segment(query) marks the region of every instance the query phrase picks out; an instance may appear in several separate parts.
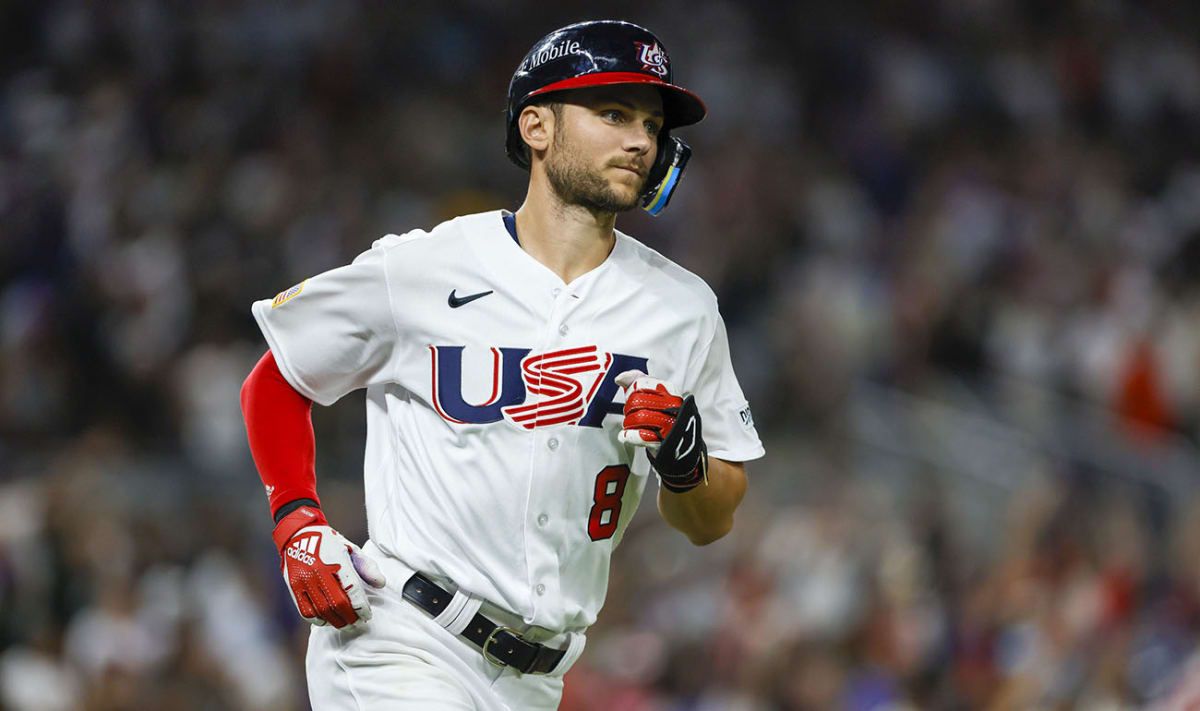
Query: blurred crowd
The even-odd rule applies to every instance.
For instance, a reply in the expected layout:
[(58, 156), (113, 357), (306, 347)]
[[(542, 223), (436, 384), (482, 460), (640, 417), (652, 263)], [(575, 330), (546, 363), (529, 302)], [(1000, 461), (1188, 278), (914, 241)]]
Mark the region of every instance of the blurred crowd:
[[(1200, 498), (1192, 478), (1156, 479), (1167, 456), (1197, 472), (1200, 407), (1200, 5), (1159, 1), (871, 0), (863, 3), (671, 1), (609, 4), (603, 12), (654, 28), (672, 54), (678, 81), (707, 100), (710, 117), (685, 133), (696, 154), (672, 207), (658, 220), (632, 214), (618, 225), (704, 277), (719, 295), (738, 371), (769, 454), (750, 468), (751, 493), (728, 540), (695, 550), (644, 506), (616, 556), (609, 600), (568, 683), (563, 709), (1053, 709), (1184, 708), (1200, 699)], [(302, 658), (307, 633), (280, 584), (265, 503), (245, 443), (236, 393), (264, 346), (248, 307), (310, 275), (347, 262), (382, 234), (429, 227), (455, 214), (520, 205), (525, 176), (504, 159), (502, 112), (509, 75), (531, 42), (554, 27), (596, 15), (585, 3), (223, 2), (56, 0), (0, 3), (0, 709), (305, 709)], [(934, 448), (908, 444), (904, 467), (879, 466), (857, 423), (880, 412), (862, 385), (983, 417), (1029, 436), (1031, 457), (994, 457), (999, 479), (964, 492)], [(322, 498), (334, 524), (361, 543), (362, 395), (315, 412)], [(1103, 424), (1091, 440), (1061, 436), (1083, 417)], [(1117, 443), (1130, 456), (1097, 464), (1094, 453)]]

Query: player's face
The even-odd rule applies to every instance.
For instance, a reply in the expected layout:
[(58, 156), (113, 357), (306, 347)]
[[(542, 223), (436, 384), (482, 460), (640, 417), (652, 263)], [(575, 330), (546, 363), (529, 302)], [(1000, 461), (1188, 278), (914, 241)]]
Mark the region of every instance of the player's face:
[(567, 204), (581, 206), (593, 211), (615, 213), (636, 208), (657, 152), (657, 138), (663, 124), (662, 100), (658, 90), (647, 86), (622, 85), (577, 90), (565, 94), (562, 109), (557, 116), (552, 149), (547, 154), (545, 168), (548, 180), (560, 199)]

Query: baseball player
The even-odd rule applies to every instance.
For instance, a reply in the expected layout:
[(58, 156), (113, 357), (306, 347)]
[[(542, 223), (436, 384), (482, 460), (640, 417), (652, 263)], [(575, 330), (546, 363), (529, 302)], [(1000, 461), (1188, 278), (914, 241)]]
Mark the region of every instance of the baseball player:
[[(252, 308), (269, 348), (243, 386), (242, 402), (252, 453), (268, 494), (284, 578), (301, 616), (313, 624), (305, 668), (315, 709), (553, 709), (560, 703), (563, 676), (578, 658), (605, 597), (611, 557), (653, 474), (661, 517), (699, 546), (725, 536), (748, 483), (743, 464), (764, 452), (734, 372), (715, 296), (700, 279), (613, 227), (616, 214), (640, 207), (656, 215), (669, 203), (691, 151), (672, 131), (703, 119), (706, 109), (694, 94), (673, 84), (669, 54), (650, 31), (626, 22), (600, 21), (569, 25), (546, 36), (525, 56), (509, 84), (506, 153), (529, 174), (528, 194), (520, 209), (461, 216), (432, 228), (383, 237), (351, 264), (311, 278)], [(315, 482), (311, 402), (328, 405), (358, 388), (366, 388), (365, 494), (370, 539), (361, 549), (332, 529), (321, 510)]]

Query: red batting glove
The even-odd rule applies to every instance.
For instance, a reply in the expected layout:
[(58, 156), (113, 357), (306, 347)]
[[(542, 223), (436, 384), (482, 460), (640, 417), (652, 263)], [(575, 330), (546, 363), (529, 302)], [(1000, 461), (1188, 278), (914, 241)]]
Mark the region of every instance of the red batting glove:
[(664, 487), (675, 493), (684, 493), (707, 481), (707, 447), (703, 439), (700, 413), (693, 397), (676, 395), (673, 387), (640, 371), (632, 370), (617, 375), (616, 383), (626, 391), (623, 428), (618, 438), (622, 443), (645, 448), (650, 462)]
[(656, 450), (672, 429), (683, 403), (682, 397), (673, 393), (674, 388), (665, 382), (649, 376), (637, 370), (624, 371), (616, 377), (616, 383), (624, 389), (627, 395), (624, 411), (623, 430), (618, 436), (622, 443)]
[(387, 583), (377, 564), (362, 553), (361, 549), (329, 526), (322, 512), (315, 507), (303, 506), (289, 513), (277, 523), (273, 533), (274, 540), (281, 553), (281, 566), (283, 577), (300, 615), (313, 625), (322, 626), (328, 623), (339, 629), (372, 618), (364, 582), (378, 589)]

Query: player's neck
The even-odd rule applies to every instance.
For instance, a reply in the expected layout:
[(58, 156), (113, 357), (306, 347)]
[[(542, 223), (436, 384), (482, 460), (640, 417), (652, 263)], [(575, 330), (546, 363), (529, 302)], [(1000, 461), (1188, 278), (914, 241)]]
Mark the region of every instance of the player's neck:
[(599, 266), (605, 261), (615, 245), (615, 213), (592, 212), (582, 207), (564, 204), (551, 193), (531, 189), (524, 203), (516, 212), (517, 232), (521, 246), (528, 254), (559, 276), (567, 284)]

